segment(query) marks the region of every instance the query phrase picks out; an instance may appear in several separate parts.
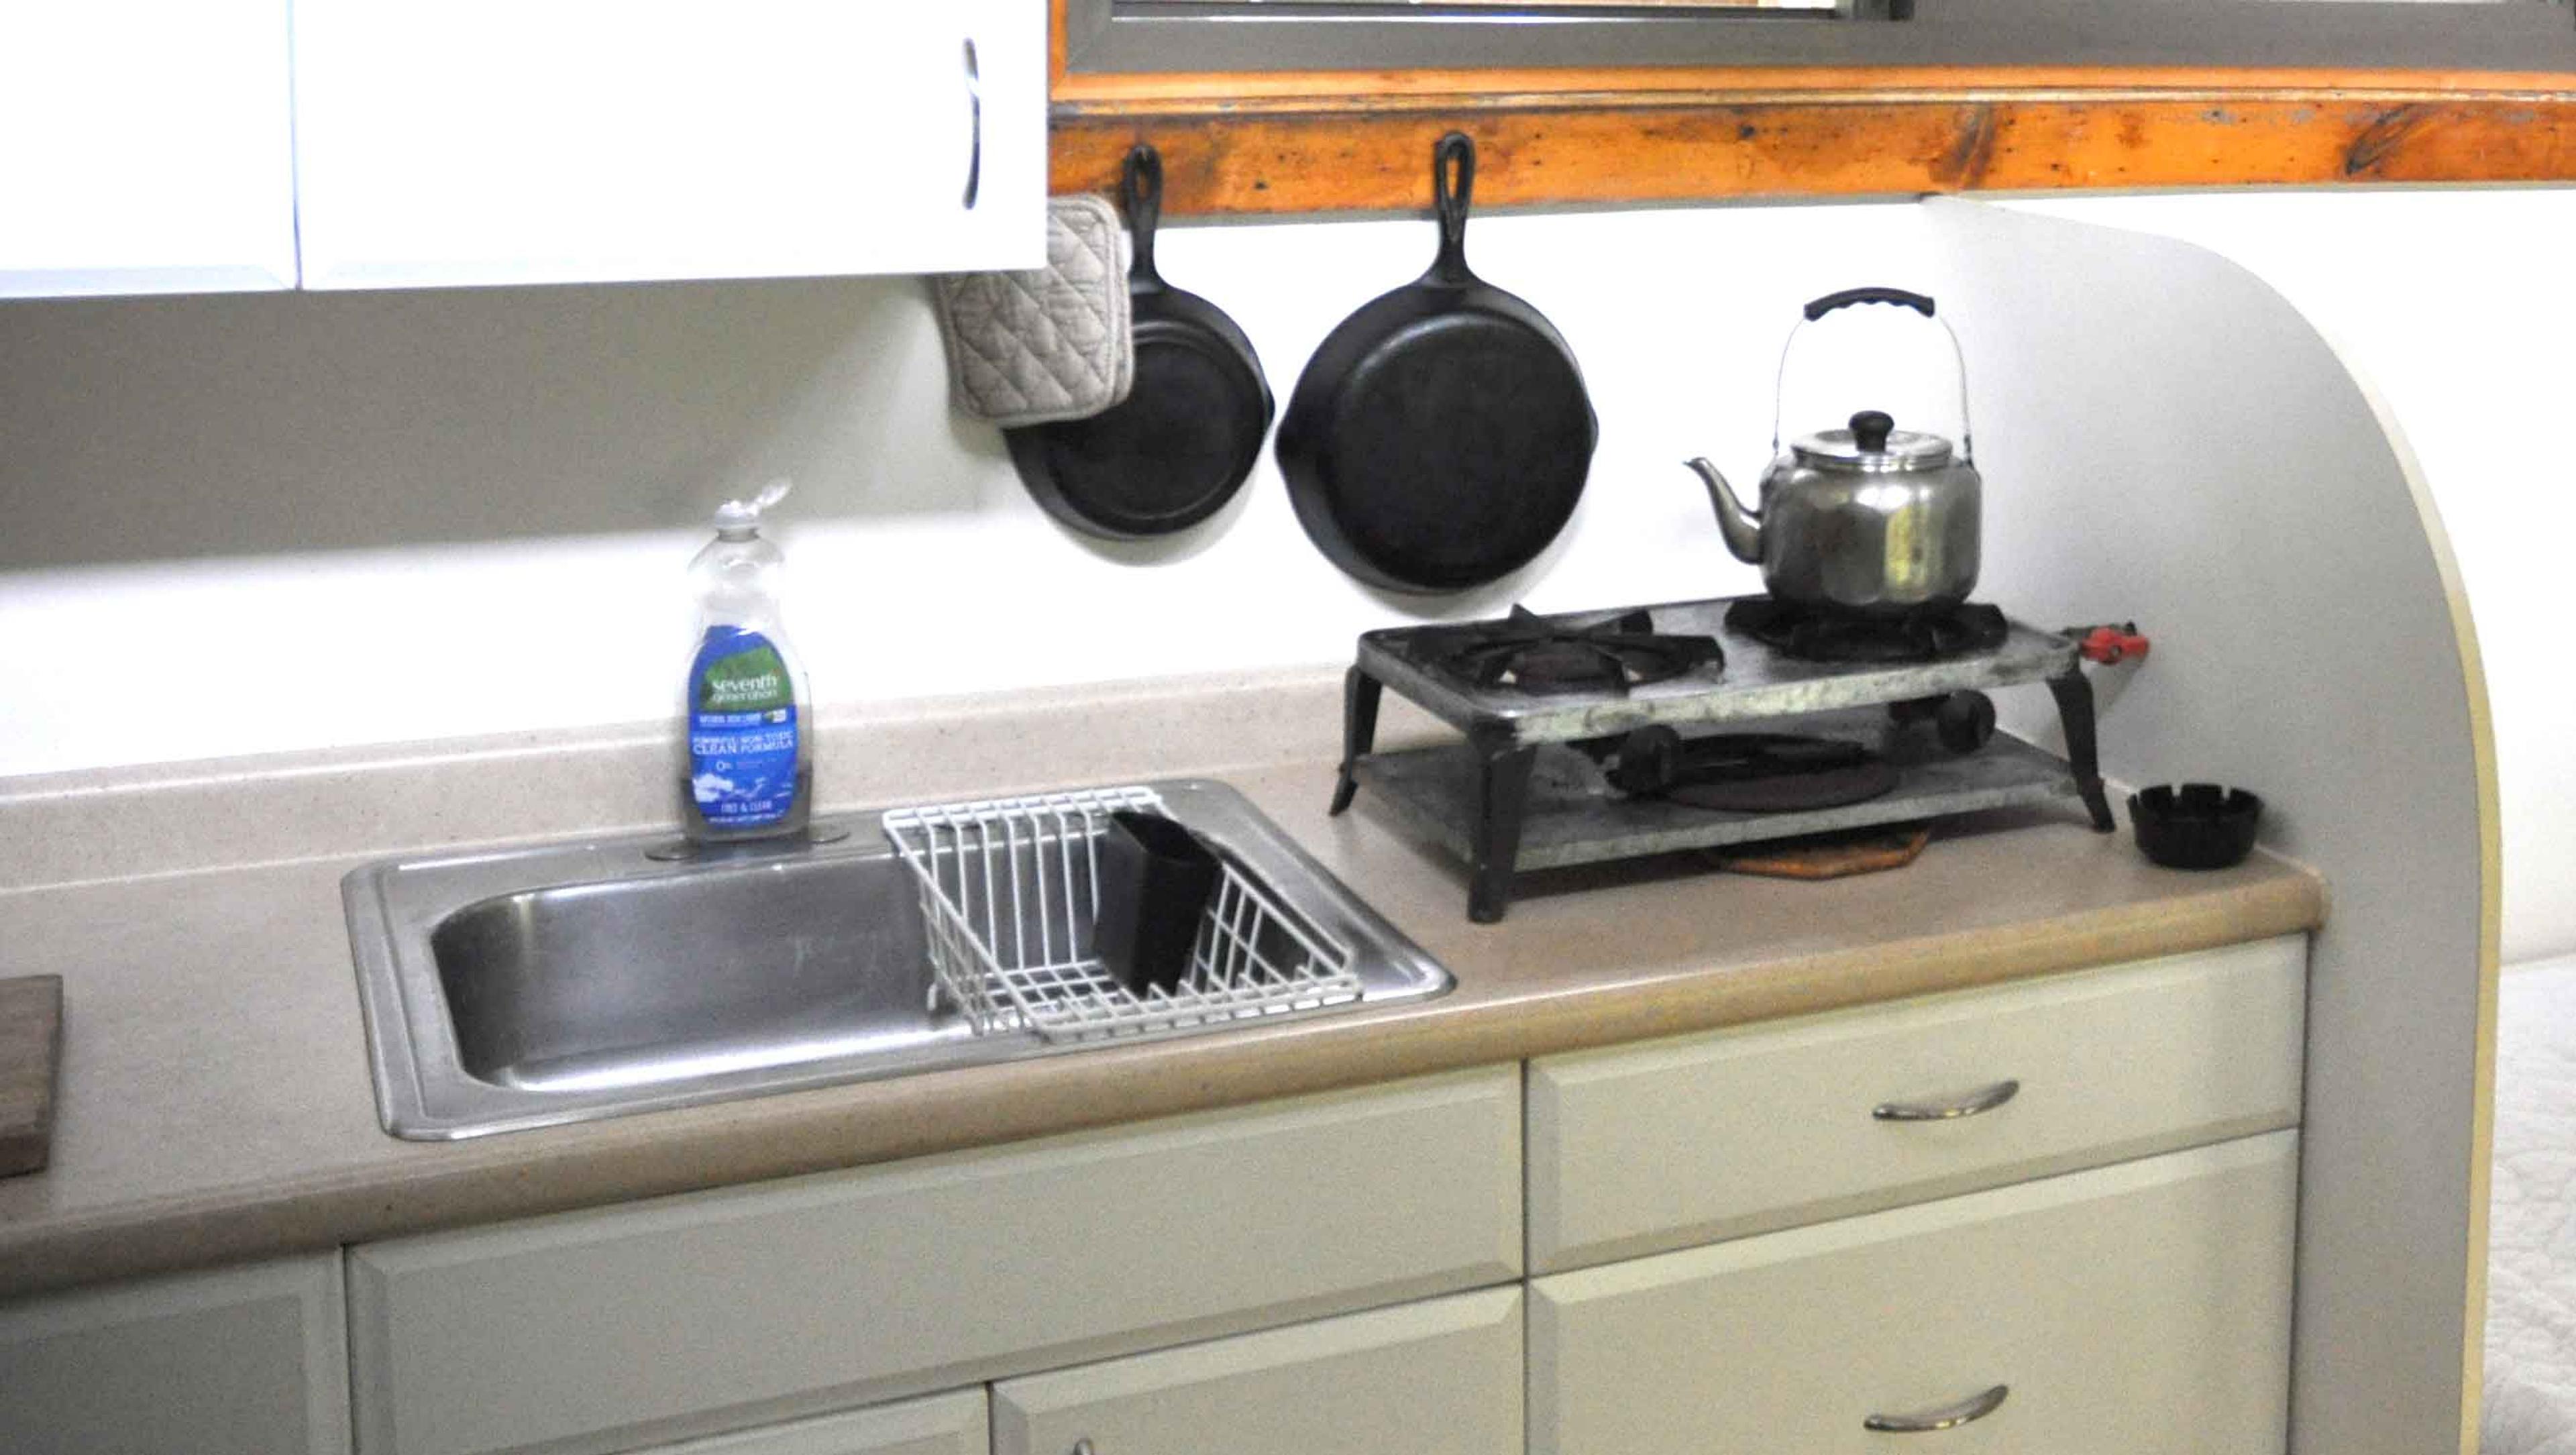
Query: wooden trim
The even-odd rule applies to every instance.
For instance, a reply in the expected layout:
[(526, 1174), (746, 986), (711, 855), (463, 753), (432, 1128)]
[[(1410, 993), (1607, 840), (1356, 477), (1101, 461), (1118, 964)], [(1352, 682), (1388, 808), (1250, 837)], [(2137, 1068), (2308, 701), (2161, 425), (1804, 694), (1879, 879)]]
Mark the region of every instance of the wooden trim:
[(2469, 721), (2479, 825), (2478, 990), (2471, 1095), (2471, 1149), (2467, 1171), (2468, 1227), (2463, 1315), (2460, 1455), (2478, 1455), (2482, 1422), (2485, 1330), (2488, 1296), (2495, 1086), (2500, 983), (2503, 863), (2500, 792), (2491, 704), (2470, 602), (2453, 546), (2423, 468), (2392, 411), (2374, 388), (2363, 390), (2392, 445), (2432, 553), (2453, 630)]
[(1293, 116), (1058, 117), (1052, 141), (1052, 183), (1056, 191), (1113, 191), (1120, 157), (1136, 139), (1153, 140), (1165, 158), (1165, 213), (1250, 214), (1427, 208), (1430, 147), (1453, 126), (1475, 135), (1487, 161), (1478, 175), (1479, 204), (1538, 205), (2005, 190), (2189, 188), (2247, 185), (2576, 180), (2576, 97), (2539, 100), (2344, 98), (2042, 99), (1707, 103), (1658, 108), (1546, 109), (1529, 106)]
[(1956, 192), (2338, 184), (2576, 181), (2576, 86), (2566, 74), (2286, 69), (2015, 67), (1774, 67), (1071, 75), (1065, 54), (1064, 0), (1053, 0), (1051, 185), (1056, 192), (1114, 191), (1120, 157), (1138, 139), (1152, 140), (1165, 156), (1165, 213), (1235, 215), (1419, 209), (1428, 205), (1430, 144), (1453, 127), (1474, 135), (1490, 160), (1478, 178), (1480, 204), (1555, 205)]
[(2478, 988), (2471, 1093), (2471, 1151), (2466, 1170), (2467, 1226), (2462, 1337), (2459, 1455), (2478, 1455), (2483, 1411), (2484, 1338), (2488, 1297), (2495, 1085), (2500, 984), (2503, 864), (2500, 793), (2491, 702), (2469, 599), (2453, 545), (2422, 464), (2387, 401), (2347, 365), (2389, 442), (2432, 555), (2453, 632), (2469, 728), (2478, 823), (2479, 879), (2477, 953)]

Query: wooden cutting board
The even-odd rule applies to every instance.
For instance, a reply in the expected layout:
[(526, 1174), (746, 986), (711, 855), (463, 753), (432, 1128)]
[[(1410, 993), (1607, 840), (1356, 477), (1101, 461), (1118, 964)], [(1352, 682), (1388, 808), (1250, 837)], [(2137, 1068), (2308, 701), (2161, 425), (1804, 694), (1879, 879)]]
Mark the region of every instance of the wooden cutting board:
[(1901, 824), (1714, 851), (1719, 866), (1727, 871), (1769, 877), (1811, 880), (1831, 879), (1904, 867), (1921, 854), (1929, 842), (1929, 826)]
[(43, 975), (0, 980), (0, 1176), (36, 1171), (46, 1166), (49, 1156), (62, 1028), (62, 982), (59, 976)]

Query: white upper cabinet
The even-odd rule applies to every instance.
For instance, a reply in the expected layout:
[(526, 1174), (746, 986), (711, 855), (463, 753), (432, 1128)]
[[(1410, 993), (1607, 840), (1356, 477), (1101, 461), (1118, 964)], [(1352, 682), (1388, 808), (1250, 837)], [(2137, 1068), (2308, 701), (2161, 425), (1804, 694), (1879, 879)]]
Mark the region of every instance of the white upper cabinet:
[(341, 288), (923, 272), (1040, 266), (1044, 256), (1046, 15), (1043, 0), (737, 0), (717, 7), (606, 0), (297, 0), (293, 7), (296, 170), (304, 287)]
[(270, 290), (296, 286), (296, 258), (288, 0), (0, 0), (0, 297)]

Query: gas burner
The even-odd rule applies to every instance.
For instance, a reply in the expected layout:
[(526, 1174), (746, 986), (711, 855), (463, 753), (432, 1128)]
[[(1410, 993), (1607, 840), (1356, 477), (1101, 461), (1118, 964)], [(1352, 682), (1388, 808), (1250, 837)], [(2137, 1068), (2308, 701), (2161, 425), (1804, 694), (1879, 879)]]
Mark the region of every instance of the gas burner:
[(1890, 618), (1849, 616), (1781, 602), (1769, 597), (1747, 597), (1732, 604), (1726, 612), (1725, 626), (1794, 658), (1814, 661), (1844, 663), (1896, 663), (1929, 662), (2001, 646), (2010, 634), (2010, 623), (1998, 608), (1977, 602)]
[(1722, 670), (1725, 656), (1713, 636), (1657, 634), (1650, 611), (1635, 610), (1591, 626), (1573, 626), (1514, 607), (1506, 621), (1481, 623), (1460, 629), (1468, 639), (1439, 653), (1435, 661), (1481, 687), (1507, 686), (1532, 694), (1599, 693), (1624, 696), (1631, 687), (1668, 680), (1712, 663)]
[(1631, 796), (1736, 813), (1786, 813), (1840, 807), (1880, 797), (1898, 787), (1899, 774), (1881, 754), (1855, 742), (1805, 735), (1770, 733), (1725, 733), (1689, 738), (1660, 723), (1635, 730), (1616, 740), (1594, 740), (1574, 745), (1604, 762), (1609, 784)]

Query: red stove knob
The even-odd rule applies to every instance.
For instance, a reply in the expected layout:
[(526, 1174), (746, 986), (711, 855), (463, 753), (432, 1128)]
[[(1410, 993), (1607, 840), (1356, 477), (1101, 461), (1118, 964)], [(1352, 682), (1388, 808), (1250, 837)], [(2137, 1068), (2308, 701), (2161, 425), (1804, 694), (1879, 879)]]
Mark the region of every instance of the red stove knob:
[(2084, 636), (2080, 644), (2081, 654), (2087, 659), (2099, 664), (2109, 665), (2132, 659), (2142, 659), (2149, 655), (2151, 644), (2148, 638), (2136, 632), (2134, 622), (2119, 627), (2097, 626)]

